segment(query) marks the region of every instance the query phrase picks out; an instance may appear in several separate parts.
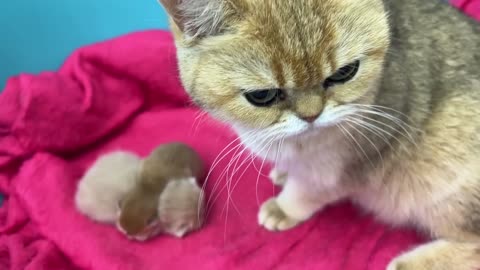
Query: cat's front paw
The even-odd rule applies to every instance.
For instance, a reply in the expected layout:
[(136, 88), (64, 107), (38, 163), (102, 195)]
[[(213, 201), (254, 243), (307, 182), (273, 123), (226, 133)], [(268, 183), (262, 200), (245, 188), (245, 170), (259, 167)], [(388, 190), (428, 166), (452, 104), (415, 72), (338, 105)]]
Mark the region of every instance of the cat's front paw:
[(288, 216), (285, 213), (279, 206), (275, 198), (272, 198), (267, 201), (263, 203), (261, 207), (259, 212), (258, 217), (259, 224), (266, 228), (267, 230), (274, 231), (281, 231), (291, 229), (301, 222)]
[(269, 177), (274, 185), (281, 186), (282, 186), (286, 183), (287, 179), (287, 173), (283, 172), (280, 171), (274, 168), (275, 169), (272, 169), (269, 175)]

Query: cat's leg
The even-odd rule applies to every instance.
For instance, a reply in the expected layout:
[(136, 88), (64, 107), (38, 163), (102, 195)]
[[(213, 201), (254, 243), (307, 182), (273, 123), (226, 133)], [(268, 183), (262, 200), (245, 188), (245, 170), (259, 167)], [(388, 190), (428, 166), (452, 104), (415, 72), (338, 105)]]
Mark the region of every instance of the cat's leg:
[(288, 173), (287, 172), (275, 167), (275, 168), (272, 169), (269, 175), (269, 177), (274, 185), (280, 186), (284, 186), (286, 182), (288, 177)]
[(305, 182), (301, 182), (295, 179), (288, 179), (279, 195), (268, 200), (262, 204), (258, 216), (259, 223), (267, 229), (273, 231), (278, 231), (290, 229), (309, 218), (323, 207), (344, 197), (338, 192), (324, 192), (316, 190), (312, 190), (311, 186)]
[(433, 242), (420, 246), (396, 258), (388, 265), (387, 270), (476, 270), (480, 269), (480, 242), (475, 243), (457, 242), (446, 240), (438, 240)]

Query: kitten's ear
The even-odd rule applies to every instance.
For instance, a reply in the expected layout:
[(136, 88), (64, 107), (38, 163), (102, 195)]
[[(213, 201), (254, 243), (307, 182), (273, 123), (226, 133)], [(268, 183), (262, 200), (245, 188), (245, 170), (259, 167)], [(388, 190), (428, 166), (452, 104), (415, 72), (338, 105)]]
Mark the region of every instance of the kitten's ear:
[(225, 20), (227, 16), (232, 10), (227, 7), (227, 0), (158, 0), (161, 5), (163, 6), (178, 28), (187, 36), (196, 38), (209, 36), (219, 34), (225, 26)]

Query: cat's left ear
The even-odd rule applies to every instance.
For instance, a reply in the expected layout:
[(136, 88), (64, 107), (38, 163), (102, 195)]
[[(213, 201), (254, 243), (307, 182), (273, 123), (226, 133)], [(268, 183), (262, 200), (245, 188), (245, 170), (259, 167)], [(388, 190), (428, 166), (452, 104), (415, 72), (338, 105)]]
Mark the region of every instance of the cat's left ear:
[(198, 38), (220, 34), (225, 28), (227, 19), (233, 12), (231, 1), (221, 0), (158, 0), (161, 5), (163, 6), (178, 28), (186, 35), (193, 38)]

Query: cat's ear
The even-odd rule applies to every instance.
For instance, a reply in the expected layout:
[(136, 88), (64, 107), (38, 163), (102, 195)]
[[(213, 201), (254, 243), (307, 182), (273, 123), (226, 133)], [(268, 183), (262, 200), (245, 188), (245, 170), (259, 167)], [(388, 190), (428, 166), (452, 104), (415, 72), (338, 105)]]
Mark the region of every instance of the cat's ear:
[(226, 6), (227, 1), (223, 0), (158, 0), (161, 5), (163, 6), (178, 28), (187, 36), (195, 38), (199, 38), (219, 34), (224, 29), (226, 16), (230, 12)]

